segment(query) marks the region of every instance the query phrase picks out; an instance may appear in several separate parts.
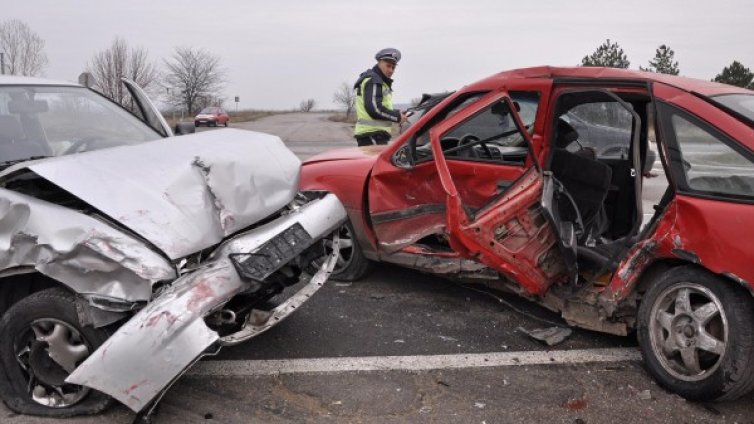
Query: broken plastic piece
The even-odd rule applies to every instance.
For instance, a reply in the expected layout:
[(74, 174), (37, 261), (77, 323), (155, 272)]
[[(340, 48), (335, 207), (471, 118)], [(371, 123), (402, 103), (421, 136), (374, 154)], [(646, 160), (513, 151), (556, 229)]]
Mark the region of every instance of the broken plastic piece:
[(520, 326), (518, 329), (532, 338), (548, 345), (549, 346), (553, 346), (561, 343), (567, 339), (572, 334), (572, 330), (570, 328), (560, 327), (553, 327), (538, 329), (528, 330)]

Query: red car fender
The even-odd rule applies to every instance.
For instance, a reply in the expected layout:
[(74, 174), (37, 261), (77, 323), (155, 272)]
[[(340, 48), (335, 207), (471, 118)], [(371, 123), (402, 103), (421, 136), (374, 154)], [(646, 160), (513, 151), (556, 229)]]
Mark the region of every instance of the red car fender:
[(301, 190), (316, 190), (325, 191), (335, 194), (345, 207), (359, 243), (366, 256), (372, 259), (376, 259), (377, 246), (368, 213), (367, 192), (370, 173), (378, 154), (383, 149), (354, 148), (332, 151), (316, 156), (304, 162), (302, 166), (299, 186)]

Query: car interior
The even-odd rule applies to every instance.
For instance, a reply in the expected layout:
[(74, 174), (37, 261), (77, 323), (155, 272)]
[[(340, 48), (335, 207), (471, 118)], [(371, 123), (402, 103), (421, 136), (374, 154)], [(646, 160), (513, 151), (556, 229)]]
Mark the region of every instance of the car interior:
[(642, 218), (640, 189), (635, 185), (635, 178), (641, 178), (646, 165), (635, 166), (633, 162), (634, 150), (638, 148), (641, 161), (654, 160), (654, 156), (648, 154), (648, 107), (650, 100), (648, 96), (637, 94), (614, 94), (601, 91), (578, 91), (563, 94), (557, 99), (553, 129), (551, 151), (547, 168), (551, 171), (558, 188), (553, 201), (557, 223), (570, 222), (575, 230), (577, 255), (580, 269), (606, 269), (615, 265), (625, 251), (636, 242)]

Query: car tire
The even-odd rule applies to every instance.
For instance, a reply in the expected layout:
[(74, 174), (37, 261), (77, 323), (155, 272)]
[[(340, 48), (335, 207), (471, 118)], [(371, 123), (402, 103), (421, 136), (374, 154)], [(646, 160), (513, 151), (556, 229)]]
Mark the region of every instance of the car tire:
[(697, 267), (683, 266), (668, 271), (660, 276), (644, 295), (639, 308), (637, 334), (642, 355), (648, 372), (664, 387), (690, 400), (699, 401), (719, 401), (739, 398), (754, 389), (754, 302), (747, 290)]
[(224, 126), (227, 127), (228, 127), (228, 121), (227, 119), (224, 123)]
[[(60, 288), (53, 288), (34, 293), (14, 304), (4, 315), (0, 323), (0, 396), (9, 409), (17, 413), (53, 417), (65, 417), (95, 414), (103, 411), (114, 402), (110, 397), (100, 392), (81, 386), (63, 383), (73, 369), (107, 340), (109, 334), (106, 330), (81, 325), (76, 310), (76, 299), (73, 294)], [(58, 360), (52, 360), (51, 351), (58, 351)], [(66, 366), (57, 362), (61, 357)]]
[(336, 281), (358, 281), (367, 275), (371, 270), (373, 263), (365, 257), (361, 248), (357, 241), (353, 227), (350, 222), (346, 222), (338, 231), (340, 245), (341, 255), (330, 278)]

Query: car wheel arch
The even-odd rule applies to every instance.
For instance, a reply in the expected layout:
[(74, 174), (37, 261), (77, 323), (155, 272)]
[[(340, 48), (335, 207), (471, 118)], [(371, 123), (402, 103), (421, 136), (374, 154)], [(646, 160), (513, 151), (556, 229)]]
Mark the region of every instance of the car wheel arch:
[(13, 305), (22, 299), (34, 293), (47, 289), (57, 287), (73, 292), (69, 287), (61, 282), (43, 274), (35, 269), (30, 267), (25, 267), (14, 270), (12, 274), (0, 277), (0, 317)]
[(686, 260), (669, 258), (663, 258), (655, 261), (646, 268), (638, 279), (634, 289), (640, 296), (647, 291), (652, 283), (663, 274), (673, 269), (680, 268), (692, 268), (698, 271), (718, 277), (723, 281), (745, 288), (748, 293), (754, 297), (754, 288), (746, 281), (732, 274), (725, 272), (720, 273), (712, 271), (701, 264)]
[(129, 315), (130, 313), (101, 310), (91, 305), (69, 286), (64, 283), (42, 273), (32, 267), (22, 267), (14, 270), (13, 274), (0, 277), (0, 318), (16, 303), (33, 294), (47, 289), (58, 288), (70, 293), (82, 301), (77, 303), (77, 310), (81, 324), (96, 327), (109, 325)]

